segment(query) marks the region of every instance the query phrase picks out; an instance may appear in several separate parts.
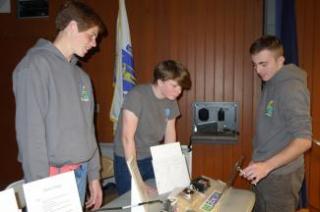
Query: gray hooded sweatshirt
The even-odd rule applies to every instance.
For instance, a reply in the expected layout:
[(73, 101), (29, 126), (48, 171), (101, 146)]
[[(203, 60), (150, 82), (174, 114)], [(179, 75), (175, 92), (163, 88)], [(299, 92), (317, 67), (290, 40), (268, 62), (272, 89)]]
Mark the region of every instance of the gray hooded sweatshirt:
[(43, 39), (39, 39), (35, 46), (29, 50), (25, 56), (17, 66), (13, 73), (13, 88), (16, 101), (16, 134), (19, 151), (18, 159), (22, 163), (25, 180), (29, 182), (49, 176), (49, 166), (54, 166), (59, 167), (66, 164), (88, 162), (88, 177), (89, 181), (99, 178), (100, 165), (93, 121), (93, 115), (94, 103), (91, 83), (87, 74), (80, 68), (76, 65), (77, 60), (74, 56), (69, 63), (61, 52), (50, 42)]
[[(253, 143), (254, 152), (253, 153), (253, 161), (263, 161), (268, 159), (278, 153), (286, 147), (296, 138), (305, 138), (311, 141), (312, 133), (310, 111), (310, 95), (307, 88), (306, 77), (306, 73), (293, 64), (282, 66), (280, 71), (273, 76), (271, 80), (267, 81), (265, 84), (257, 111), (257, 115), (256, 132)], [(272, 174), (286, 174), (296, 170), (304, 165), (303, 154), (295, 160), (273, 171)]]

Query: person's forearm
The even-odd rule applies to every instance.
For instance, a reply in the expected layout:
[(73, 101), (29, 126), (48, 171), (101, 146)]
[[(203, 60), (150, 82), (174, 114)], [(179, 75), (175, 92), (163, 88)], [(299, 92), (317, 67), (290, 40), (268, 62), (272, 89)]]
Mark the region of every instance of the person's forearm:
[(167, 143), (172, 143), (176, 141), (176, 136), (175, 123), (175, 119), (173, 119), (168, 121), (165, 134), (165, 138), (164, 142)]
[(303, 138), (298, 138), (293, 141), (284, 149), (269, 159), (265, 161), (266, 165), (269, 167), (269, 171), (271, 171), (289, 163), (297, 158), (301, 155), (311, 147), (311, 141)]
[(102, 203), (102, 190), (101, 186), (100, 181), (96, 179), (89, 182), (89, 193), (90, 191), (89, 197), (87, 200), (86, 204), (86, 208), (91, 208), (92, 210), (100, 208)]
[(136, 158), (136, 154), (135, 141), (134, 139), (138, 124), (138, 119), (136, 115), (132, 112), (128, 110), (124, 109), (123, 112), (123, 116), (122, 118), (124, 123), (121, 135), (121, 138), (123, 146), (125, 158), (127, 160), (131, 158), (131, 157)]
[(100, 162), (100, 154), (98, 149), (97, 148), (93, 156), (88, 162), (88, 180), (90, 181), (95, 180), (99, 180), (100, 178), (100, 171), (101, 167)]
[(127, 161), (130, 158), (136, 158), (136, 154), (135, 143), (133, 140), (127, 138), (123, 138), (123, 142), (124, 154)]
[(176, 142), (176, 136), (175, 135), (171, 137), (166, 137), (164, 143), (168, 144), (166, 143), (172, 143)]

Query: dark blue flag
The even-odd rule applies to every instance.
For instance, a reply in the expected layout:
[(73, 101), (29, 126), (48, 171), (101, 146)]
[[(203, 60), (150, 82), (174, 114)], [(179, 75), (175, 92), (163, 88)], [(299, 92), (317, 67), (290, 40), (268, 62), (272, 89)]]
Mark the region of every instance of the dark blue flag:
[(296, 28), (295, 5), (295, 0), (276, 0), (276, 36), (282, 41), (284, 48), (285, 52), (286, 64), (292, 63), (298, 65), (298, 60), (297, 37)]

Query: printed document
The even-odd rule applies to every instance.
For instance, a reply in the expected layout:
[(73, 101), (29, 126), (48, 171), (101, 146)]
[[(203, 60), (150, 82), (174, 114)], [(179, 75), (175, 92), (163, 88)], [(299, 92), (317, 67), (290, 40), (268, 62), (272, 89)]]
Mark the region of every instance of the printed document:
[(28, 183), (23, 185), (27, 207), (28, 211), (33, 212), (33, 211), (58, 212), (82, 212), (81, 204), (76, 182), (75, 176), (73, 171), (60, 174), (39, 180)]
[(190, 178), (189, 176), (185, 158), (181, 151), (181, 147), (179, 141), (174, 143), (164, 144), (151, 147), (152, 163), (153, 165), (156, 182), (158, 192), (160, 195), (166, 193), (171, 192), (173, 189), (181, 187), (182, 188), (187, 187), (190, 183)]

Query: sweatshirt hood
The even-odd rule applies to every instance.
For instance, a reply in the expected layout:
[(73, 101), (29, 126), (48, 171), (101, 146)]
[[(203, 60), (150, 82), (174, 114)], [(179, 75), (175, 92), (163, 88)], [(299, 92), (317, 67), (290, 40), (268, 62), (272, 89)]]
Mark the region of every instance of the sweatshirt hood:
[[(49, 51), (58, 57), (64, 60), (66, 60), (66, 59), (59, 49), (56, 48), (53, 44), (53, 43), (45, 39), (41, 38), (36, 42), (36, 43), (34, 47), (28, 51), (30, 51), (30, 53), (37, 51)], [(78, 60), (77, 57), (73, 56), (70, 62), (72, 64), (76, 64)]]
[(300, 68), (293, 64), (287, 64), (289, 65), (284, 65), (280, 70), (271, 80), (266, 83), (269, 84), (273, 84), (289, 80), (297, 80), (302, 82), (303, 83), (307, 83), (307, 74), (306, 72), (301, 70)]

